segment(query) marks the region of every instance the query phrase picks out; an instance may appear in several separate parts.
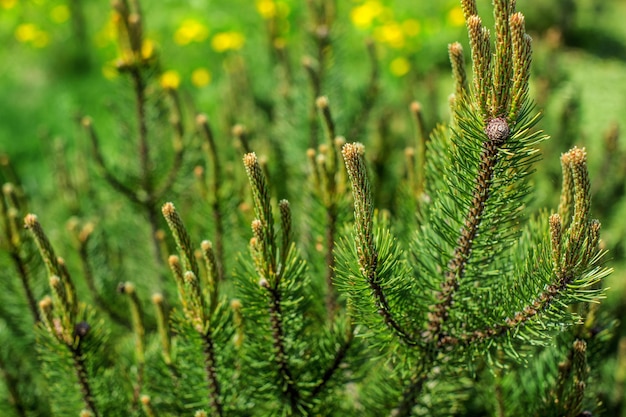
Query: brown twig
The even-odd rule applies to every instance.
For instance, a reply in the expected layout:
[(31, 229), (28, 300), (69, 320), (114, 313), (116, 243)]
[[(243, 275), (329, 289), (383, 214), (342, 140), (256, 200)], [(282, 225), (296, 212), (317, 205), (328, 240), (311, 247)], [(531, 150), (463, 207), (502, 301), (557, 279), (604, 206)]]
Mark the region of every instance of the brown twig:
[(69, 346), (76, 373), (83, 397), (83, 400), (87, 409), (91, 411), (95, 417), (99, 416), (94, 400), (85, 363), (85, 357), (82, 351), (80, 340), (79, 343), (74, 347)]
[(217, 376), (215, 351), (212, 337), (210, 331), (207, 331), (202, 337), (204, 358), (205, 360), (205, 370), (207, 375), (207, 379), (209, 391), (209, 400), (212, 408), (218, 417), (223, 416), (223, 409), (220, 385)]

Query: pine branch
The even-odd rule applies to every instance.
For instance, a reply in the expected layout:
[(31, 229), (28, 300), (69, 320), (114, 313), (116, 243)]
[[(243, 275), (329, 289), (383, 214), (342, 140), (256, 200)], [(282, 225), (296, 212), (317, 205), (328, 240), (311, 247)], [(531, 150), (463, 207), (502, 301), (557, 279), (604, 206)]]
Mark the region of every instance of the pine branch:
[(495, 49), (495, 57), (493, 79), (493, 92), (491, 114), (494, 117), (505, 117), (508, 113), (511, 97), (511, 87), (513, 72), (513, 52), (511, 46), (511, 29), (509, 25), (510, 17), (512, 13), (512, 5), (511, 0), (493, 0), (494, 9), (495, 29), (496, 36)]
[(105, 180), (109, 183), (111, 187), (127, 198), (131, 201), (137, 204), (141, 204), (141, 201), (135, 192), (114, 176), (114, 175), (110, 169), (106, 164), (100, 147), (100, 142), (96, 132), (93, 126), (93, 120), (89, 117), (84, 117), (81, 122), (83, 127), (87, 130), (87, 133), (91, 141), (94, 159)]
[(269, 191), (264, 174), (259, 163), (255, 153), (249, 153), (244, 156), (243, 161), (252, 191), (257, 224), (253, 228), (259, 249), (256, 253), (263, 258), (256, 264), (259, 268), (258, 272), (264, 278), (270, 282), (273, 287), (277, 287), (277, 281), (281, 279), (277, 269), (275, 231)]
[(2, 190), (4, 197), (0, 197), (0, 215), (3, 221), (4, 234), (8, 247), (9, 255), (17, 272), (34, 322), (37, 323), (40, 321), (39, 312), (33, 291), (31, 287), (29, 270), (25, 260), (22, 255), (22, 247), (23, 243), (19, 231), (18, 218), (17, 197), (15, 194), (15, 189), (12, 184), (8, 183), (3, 185)]
[(55, 298), (45, 297), (39, 304), (44, 326), (64, 348), (68, 349), (71, 355), (74, 367), (85, 405), (94, 416), (98, 417), (98, 413), (94, 399), (86, 366), (86, 357), (83, 351), (82, 344), (86, 336), (90, 333), (91, 327), (86, 321), (78, 321), (79, 313), (76, 290), (63, 259), (55, 256), (54, 250), (35, 214), (29, 214), (24, 218), (24, 223), (39, 248), (40, 254), (47, 266), (50, 286)]
[(134, 284), (128, 282), (122, 283), (117, 287), (119, 292), (128, 296), (132, 322), (132, 326), (135, 337), (135, 353), (137, 364), (137, 379), (133, 395), (133, 409), (135, 409), (140, 399), (140, 395), (143, 389), (145, 364), (145, 330), (143, 322), (143, 313), (140, 302)]
[(212, 130), (208, 122), (208, 116), (201, 114), (196, 117), (196, 123), (201, 134), (205, 141), (208, 155), (212, 163), (211, 187), (212, 197), (211, 206), (213, 218), (215, 225), (215, 250), (217, 261), (217, 281), (221, 283), (224, 279), (224, 272), (225, 268), (224, 261), (224, 250), (223, 243), (224, 229), (223, 218), (220, 206), (222, 175), (221, 166)]
[(270, 287), (268, 281), (261, 281), (260, 285), (268, 291), (269, 295), (269, 309), (275, 358), (276, 365), (283, 384), (282, 389), (288, 398), (291, 409), (293, 413), (297, 413), (301, 395), (296, 382), (291, 371), (288, 360), (288, 356), (284, 344), (285, 338), (281, 308), (281, 295), (277, 288)]
[[(543, 291), (521, 310), (516, 312), (502, 323), (471, 332), (460, 336), (446, 335), (439, 339), (439, 345), (469, 344), (499, 337), (514, 331), (547, 313), (563, 298), (573, 293), (572, 297), (580, 297), (598, 280), (609, 273), (607, 269), (593, 269), (602, 254), (598, 247), (599, 235), (599, 222), (589, 219), (590, 202), (589, 181), (586, 163), (586, 154), (584, 149), (574, 148), (562, 157), (569, 172), (568, 177), (573, 178), (571, 182), (564, 177), (562, 196), (571, 196), (566, 203), (574, 208), (560, 207), (564, 210), (573, 212), (571, 222), (564, 234), (559, 214), (550, 216), (550, 227), (553, 267), (554, 275)], [(575, 281), (584, 280), (575, 286)], [(591, 296), (586, 294), (585, 299)]]
[(349, 351), (354, 341), (355, 331), (351, 323), (346, 333), (346, 338), (339, 346), (335, 354), (332, 362), (324, 372), (320, 380), (311, 391), (310, 396), (311, 398), (315, 398), (319, 393), (323, 391), (347, 357)]
[(140, 178), (142, 185), (142, 191), (148, 196), (152, 197), (153, 186), (150, 162), (150, 150), (148, 138), (148, 130), (146, 116), (146, 81), (140, 69), (135, 66), (130, 66), (129, 71), (133, 87), (133, 91), (135, 96), (135, 113), (137, 121), (138, 150), (140, 173)]
[[(192, 246), (190, 236), (173, 204), (168, 202), (163, 206), (162, 211), (176, 242), (177, 248), (183, 260), (182, 265), (178, 256), (170, 256), (169, 263), (175, 279), (186, 319), (200, 336), (202, 342), (206, 377), (208, 386), (209, 402), (216, 415), (221, 417), (223, 413), (221, 386), (217, 371), (217, 363), (214, 344), (214, 330), (212, 321), (217, 304), (217, 291), (215, 259), (212, 255), (212, 251), (209, 242), (203, 241), (201, 246), (210, 278), (208, 291), (209, 307), (207, 312), (205, 296), (201, 287), (199, 276), (199, 267)], [(167, 344), (169, 348), (169, 337)]]
[(28, 416), (26, 408), (18, 388), (18, 379), (8, 371), (5, 361), (0, 356), (0, 373), (5, 383), (7, 390), (9, 391), (8, 396), (9, 401), (13, 407), (16, 414), (20, 417), (26, 417)]
[(448, 45), (449, 58), (452, 66), (452, 71), (455, 82), (455, 99), (457, 102), (464, 99), (468, 92), (468, 84), (462, 45), (458, 42), (456, 42)]
[[(476, 101), (479, 109), (484, 119), (488, 118), (491, 114), (491, 110), (490, 95), (492, 83), (492, 66), (491, 59), (492, 53), (491, 49), (490, 32), (482, 24), (480, 17), (476, 15), (471, 15), (467, 20), (467, 24), (472, 55), (473, 69), (474, 91)], [(475, 9), (469, 8), (470, 11)]]
[[(338, 295), (333, 284), (335, 273), (335, 251), (336, 239), (340, 210), (340, 199), (345, 181), (342, 168), (338, 165), (340, 147), (346, 142), (343, 137), (337, 136), (335, 124), (327, 97), (322, 96), (317, 98), (316, 102), (326, 133), (326, 143), (319, 146), (319, 152), (312, 167), (315, 188), (324, 206), (326, 219), (324, 232), (326, 277), (326, 309), (329, 319), (334, 319), (338, 309)], [(310, 154), (309, 158), (313, 158), (314, 154)]]
[(130, 330), (131, 328), (125, 317), (120, 314), (117, 310), (112, 308), (106, 301), (96, 287), (94, 274), (89, 257), (88, 245), (91, 239), (95, 226), (92, 222), (87, 222), (78, 230), (79, 223), (72, 221), (68, 223), (68, 229), (74, 233), (78, 248), (78, 253), (82, 268), (83, 276), (93, 300), (96, 306), (106, 313), (113, 321), (120, 325), (125, 327)]
[(424, 370), (418, 369), (413, 375), (402, 393), (401, 400), (398, 406), (391, 411), (388, 417), (407, 417), (411, 416), (414, 407), (427, 379), (427, 374)]
[(213, 340), (210, 329), (202, 336), (203, 350), (205, 365), (205, 370), (207, 377), (207, 381), (209, 389), (209, 399), (211, 407), (218, 417), (223, 417), (223, 407), (221, 397), (221, 390), (219, 381), (217, 376), (215, 350)]
[(89, 330), (89, 326), (85, 323), (79, 323), (76, 330), (79, 341), (75, 347), (71, 347), (70, 350), (75, 369), (83, 396), (83, 400), (87, 409), (96, 417), (99, 416), (91, 388), (88, 374), (86, 368), (86, 359), (81, 347), (80, 338), (81, 338), (80, 333), (83, 337)]
[(170, 169), (162, 183), (154, 193), (154, 200), (158, 202), (165, 194), (169, 192), (174, 184), (183, 165), (185, 152), (184, 137), (184, 127), (182, 119), (182, 113), (179, 96), (175, 89), (166, 89), (172, 103), (170, 122), (174, 131), (174, 137), (172, 142), (174, 155), (172, 165)]
[(156, 315), (158, 332), (160, 337), (163, 357), (166, 364), (171, 370), (174, 369), (172, 366), (170, 333), (168, 315), (164, 305), (164, 299), (163, 295), (159, 293), (155, 293), (152, 297), (152, 301), (155, 306)]
[(306, 57), (302, 59), (302, 64), (308, 76), (312, 91), (312, 95), (313, 99), (310, 107), (308, 119), (309, 123), (309, 148), (316, 148), (318, 144), (319, 127), (317, 121), (317, 107), (315, 99), (321, 96), (321, 75), (316, 68), (312, 57)]
[(424, 336), (429, 342), (436, 341), (441, 333), (443, 324), (448, 319), (448, 311), (452, 304), (454, 295), (459, 287), (460, 282), (463, 278), (466, 266), (469, 260), (474, 240), (480, 226), (486, 203), (489, 198), (493, 180), (494, 170), (497, 163), (500, 148), (506, 141), (510, 134), (509, 128), (505, 119), (501, 118), (491, 119), (485, 130), (487, 138), (483, 143), (472, 200), (458, 239), (452, 258), (448, 264), (448, 269), (445, 274), (445, 279), (441, 286), (441, 290), (437, 295), (438, 302), (432, 309), (428, 316), (427, 331)]
[(196, 277), (200, 276), (199, 268), (193, 249), (190, 236), (189, 235), (180, 216), (171, 202), (163, 204), (162, 213), (169, 227), (174, 238), (179, 251), (182, 256), (184, 271), (192, 271)]
[(509, 113), (508, 120), (512, 121), (517, 120), (522, 106), (527, 97), (529, 85), (530, 73), (530, 68), (532, 61), (532, 49), (530, 36), (526, 33), (524, 16), (519, 12), (511, 15), (509, 21), (511, 33), (511, 42), (513, 65), (513, 83), (511, 88), (512, 94)]
[(350, 180), (352, 184), (352, 191), (354, 203), (355, 226), (355, 240), (359, 266), (362, 277), (366, 279), (375, 301), (378, 312), (383, 318), (386, 325), (407, 345), (414, 346), (419, 344), (400, 324), (394, 316), (380, 282), (377, 272), (379, 265), (378, 251), (374, 241), (373, 218), (373, 209), (371, 189), (364, 159), (364, 148), (362, 144), (354, 143), (344, 145), (342, 152)]

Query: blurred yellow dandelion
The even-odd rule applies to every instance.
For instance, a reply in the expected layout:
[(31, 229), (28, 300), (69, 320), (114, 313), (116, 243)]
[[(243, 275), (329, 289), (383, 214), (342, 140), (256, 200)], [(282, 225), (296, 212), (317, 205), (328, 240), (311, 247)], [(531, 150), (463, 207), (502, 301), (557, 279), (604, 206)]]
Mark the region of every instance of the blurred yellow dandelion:
[(171, 89), (173, 90), (178, 88), (180, 84), (180, 76), (178, 72), (174, 70), (169, 70), (164, 72), (161, 76), (159, 80), (161, 87), (165, 89)]
[(256, 0), (256, 6), (257, 10), (261, 16), (265, 19), (269, 19), (273, 18), (276, 14), (277, 9), (276, 4), (273, 0)]
[(193, 85), (197, 87), (203, 87), (207, 85), (211, 82), (211, 73), (205, 68), (197, 68), (192, 72), (191, 79)]
[(209, 35), (209, 31), (207, 27), (198, 21), (193, 19), (185, 19), (180, 26), (176, 31), (174, 35), (174, 39), (177, 44), (182, 45), (186, 45), (192, 42), (201, 42), (207, 39)]
[(18, 41), (24, 43), (29, 43), (33, 46), (37, 48), (42, 48), (48, 45), (50, 41), (50, 37), (49, 34), (42, 30), (36, 25), (31, 23), (24, 23), (19, 25), (16, 29), (14, 33), (15, 36)]
[(56, 23), (63, 23), (67, 21), (69, 19), (70, 15), (70, 11), (67, 5), (58, 5), (53, 8), (50, 12), (50, 16), (52, 20)]
[(378, 42), (386, 44), (393, 48), (398, 49), (402, 48), (405, 44), (405, 40), (403, 31), (400, 25), (396, 22), (390, 22), (376, 28), (374, 32), (374, 37)]
[(403, 31), (407, 36), (412, 37), (416, 36), (420, 33), (421, 29), (421, 26), (418, 20), (414, 19), (408, 19), (404, 21), (403, 21), (401, 25)]
[(144, 60), (148, 60), (149, 59), (154, 55), (155, 45), (153, 41), (149, 39), (144, 39), (141, 50), (141, 55)]
[(461, 6), (457, 6), (452, 9), (449, 12), (447, 16), (447, 20), (450, 25), (454, 27), (459, 27), (464, 25), (465, 24), (465, 20), (463, 12)]
[(23, 23), (18, 26), (15, 31), (15, 36), (18, 41), (23, 42), (30, 42), (34, 40), (37, 35), (39, 31), (38, 27), (34, 24), (30, 23)]
[(398, 57), (391, 61), (390, 66), (390, 70), (393, 75), (397, 77), (401, 77), (405, 75), (409, 72), (410, 68), (410, 63), (406, 58), (402, 57)]
[(229, 50), (236, 50), (241, 49), (245, 41), (244, 37), (241, 33), (234, 31), (230, 31), (228, 32), (222, 32), (217, 34), (212, 38), (211, 45), (214, 50), (218, 52), (223, 52)]
[(16, 6), (17, 2), (17, 0), (0, 0), (0, 6), (4, 9), (11, 9)]
[(350, 14), (350, 18), (352, 22), (356, 27), (364, 29), (370, 28), (375, 18), (379, 16), (383, 12), (383, 8), (379, 1), (371, 0), (367, 0), (364, 4), (355, 7), (351, 10)]

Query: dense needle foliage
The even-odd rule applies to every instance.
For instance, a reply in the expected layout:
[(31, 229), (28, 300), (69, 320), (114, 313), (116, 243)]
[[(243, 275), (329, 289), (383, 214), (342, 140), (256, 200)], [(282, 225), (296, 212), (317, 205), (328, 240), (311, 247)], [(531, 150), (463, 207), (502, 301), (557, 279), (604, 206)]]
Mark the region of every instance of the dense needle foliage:
[[(65, 231), (73, 245), (56, 245), (60, 238), (45, 208), (31, 208), (18, 174), (8, 174), (1, 201), (3, 248), (13, 263), (6, 290), (24, 297), (0, 309), (0, 337), (6, 348), (0, 356), (7, 397), (7, 415), (156, 416), (411, 416), (486, 415), (587, 416), (605, 412), (598, 364), (616, 326), (598, 307), (605, 294), (603, 279), (609, 275), (599, 221), (592, 217), (591, 190), (586, 149), (575, 147), (561, 155), (559, 207), (537, 210), (535, 170), (539, 164), (559, 164), (556, 160), (540, 161), (539, 145), (548, 138), (537, 126), (541, 116), (529, 96), (533, 44), (515, 0), (493, 0), (493, 30), (485, 27), (474, 0), (460, 1), (470, 43), (467, 55), (459, 42), (447, 46), (454, 82), (449, 102), (450, 120), (429, 132), (421, 103), (412, 102), (407, 117), (415, 121), (416, 139), (395, 138), (383, 105), (376, 42), (366, 44), (369, 73), (363, 85), (334, 69), (348, 45), (341, 44), (337, 1), (308, 1), (309, 30), (303, 40), (309, 52), (296, 71), (289, 55), (293, 46), (282, 38), (280, 14), (267, 12), (274, 91), (254, 91), (241, 55), (229, 55), (224, 62), (230, 78), (228, 99), (211, 114), (199, 113), (172, 73), (162, 70), (163, 61), (145, 35), (146, 17), (138, 0), (113, 0), (112, 7), (119, 51), (114, 71), (128, 82), (117, 133), (100, 128), (96, 118), (80, 116), (88, 163), (73, 166), (60, 151), (58, 167), (59, 189), (72, 215)], [(242, 40), (227, 32), (218, 40), (232, 49)], [(117, 156), (108, 142), (118, 140)], [(2, 161), (5, 172), (12, 173), (9, 161)]]

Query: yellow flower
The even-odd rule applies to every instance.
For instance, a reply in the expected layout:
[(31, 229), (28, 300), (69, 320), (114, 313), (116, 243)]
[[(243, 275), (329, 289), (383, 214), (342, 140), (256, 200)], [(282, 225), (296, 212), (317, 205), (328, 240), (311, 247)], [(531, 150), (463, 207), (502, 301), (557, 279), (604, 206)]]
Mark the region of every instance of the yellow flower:
[(41, 30), (37, 25), (30, 23), (19, 24), (14, 33), (16, 38), (19, 42), (26, 43), (31, 43), (34, 47), (38, 48), (42, 48), (48, 45), (50, 40), (49, 34)]
[(450, 25), (454, 27), (459, 27), (464, 25), (465, 24), (465, 20), (463, 12), (461, 6), (457, 6), (452, 9), (449, 12), (447, 16), (447, 20)]
[(177, 30), (174, 35), (174, 39), (177, 44), (182, 45), (186, 45), (192, 42), (201, 42), (207, 39), (209, 34), (208, 28), (204, 25), (196, 20), (192, 19), (185, 19)]
[(180, 76), (178, 72), (174, 70), (168, 70), (162, 74), (159, 81), (162, 88), (167, 89), (171, 89), (173, 90), (178, 88), (180, 84)]
[(144, 60), (148, 60), (153, 56), (154, 52), (155, 46), (153, 41), (149, 39), (144, 39), (143, 42), (141, 51), (141, 55)]
[(67, 21), (69, 19), (70, 15), (70, 11), (67, 5), (58, 5), (51, 10), (50, 15), (51, 19), (56, 23), (63, 23)]
[(404, 21), (401, 24), (403, 32), (408, 36), (412, 37), (416, 36), (420, 33), (421, 29), (421, 26), (419, 22), (415, 19), (408, 19)]
[(256, 6), (257, 10), (261, 16), (265, 19), (269, 19), (273, 18), (276, 14), (276, 3), (272, 0), (256, 0)]
[(39, 28), (35, 24), (29, 23), (23, 23), (18, 26), (15, 31), (15, 36), (17, 40), (24, 43), (33, 41), (37, 35)]
[(0, 7), (2, 7), (4, 9), (11, 9), (16, 6), (17, 2), (17, 0), (0, 0)]
[(410, 63), (406, 58), (402, 57), (398, 57), (393, 60), (390, 64), (390, 70), (393, 75), (397, 77), (401, 77), (405, 75), (409, 72), (410, 68)]
[(405, 41), (404, 34), (400, 25), (396, 22), (389, 22), (384, 25), (377, 28), (374, 33), (374, 37), (378, 42), (387, 44), (393, 48), (398, 49), (404, 47)]
[(211, 75), (209, 71), (205, 68), (196, 68), (192, 73), (191, 78), (192, 84), (198, 87), (203, 87), (207, 85), (211, 82)]
[(241, 49), (245, 41), (244, 37), (241, 33), (234, 31), (230, 31), (228, 32), (222, 32), (217, 34), (212, 38), (211, 45), (214, 50), (218, 52), (223, 52), (229, 50), (236, 50)]
[(356, 27), (360, 28), (365, 29), (369, 28), (372, 24), (374, 19), (382, 13), (383, 9), (382, 5), (378, 1), (374, 0), (367, 0), (364, 4), (355, 7), (351, 10), (350, 14), (350, 18), (352, 22)]

